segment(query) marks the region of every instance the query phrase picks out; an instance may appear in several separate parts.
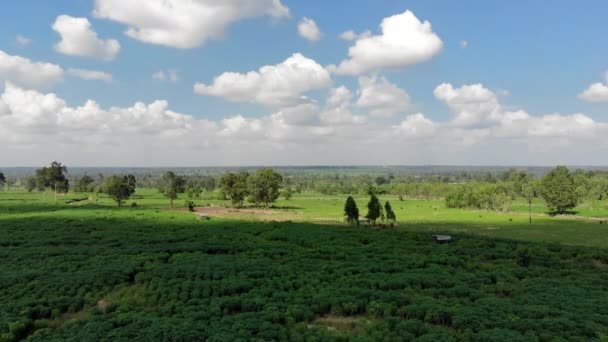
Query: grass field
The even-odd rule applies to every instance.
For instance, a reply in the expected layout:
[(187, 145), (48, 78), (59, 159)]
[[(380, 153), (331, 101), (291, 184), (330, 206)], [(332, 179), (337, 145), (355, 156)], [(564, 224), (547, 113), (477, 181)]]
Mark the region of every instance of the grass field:
[[(391, 199), (399, 222), (395, 228), (375, 229), (323, 223), (341, 220), (344, 197), (307, 195), (279, 201), (273, 214), (230, 213), (229, 217), (198, 220), (195, 214), (168, 207), (168, 201), (155, 190), (139, 190), (126, 207), (118, 209), (110, 199), (77, 194), (55, 197), (38, 193), (0, 192), (0, 341), (31, 340), (232, 340), (255, 338), (262, 340), (441, 340), (502, 341), (599, 340), (608, 336), (608, 226), (587, 220), (545, 216), (540, 209), (530, 226), (526, 212), (501, 213), (447, 209), (442, 202)], [(453, 233), (457, 241), (447, 245), (435, 245), (429, 236), (435, 232)], [(204, 205), (227, 205), (223, 201), (201, 200)], [(362, 212), (367, 199), (356, 198)]]

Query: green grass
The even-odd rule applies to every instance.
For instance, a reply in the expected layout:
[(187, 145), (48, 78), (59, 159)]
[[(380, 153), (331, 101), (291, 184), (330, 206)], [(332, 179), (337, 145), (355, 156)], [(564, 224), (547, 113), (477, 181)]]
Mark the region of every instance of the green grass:
[[(35, 341), (64, 340), (234, 340), (256, 338), (260, 340), (394, 340), (549, 341), (559, 337), (566, 340), (598, 340), (608, 335), (608, 227), (594, 222), (544, 216), (534, 217), (534, 224), (528, 225), (526, 213), (496, 213), (445, 208), (442, 201), (402, 201), (389, 197), (399, 220), (398, 227), (386, 229), (314, 224), (314, 220), (341, 219), (343, 196), (306, 195), (276, 204), (292, 222), (243, 221), (231, 219), (197, 220), (195, 214), (169, 209), (167, 200), (155, 190), (138, 190), (136, 197), (119, 210), (110, 199), (71, 194), (44, 200), (41, 193), (0, 192), (0, 342), (27, 339)], [(436, 245), (429, 236), (435, 232), (451, 232), (457, 238), (453, 244)], [(202, 200), (206, 204), (224, 205), (223, 201)], [(366, 198), (356, 198), (363, 213)], [(139, 205), (134, 208), (128, 207), (133, 200)]]

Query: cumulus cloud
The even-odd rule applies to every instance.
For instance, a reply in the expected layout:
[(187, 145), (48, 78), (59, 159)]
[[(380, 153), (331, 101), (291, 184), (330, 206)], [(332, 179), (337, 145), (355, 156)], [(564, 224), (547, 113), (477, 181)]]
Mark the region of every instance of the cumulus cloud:
[[(374, 120), (370, 110), (361, 108), (354, 101), (355, 96), (348, 88), (341, 86), (328, 89), (325, 101), (320, 103), (306, 102), (274, 109), (266, 115), (252, 117), (238, 114), (213, 120), (172, 111), (167, 101), (159, 100), (148, 103), (137, 102), (131, 106), (104, 108), (92, 99), (79, 106), (71, 106), (56, 94), (48, 94), (7, 83), (0, 97), (0, 143), (3, 147), (3, 163), (16, 165), (39, 163), (43, 160), (59, 159), (69, 164), (92, 165), (177, 165), (344, 164), (469, 163), (514, 163), (543, 164), (568, 161), (593, 164), (589, 153), (581, 154), (580, 149), (599, 153), (608, 146), (603, 140), (608, 125), (581, 113), (566, 115), (555, 113), (535, 117), (522, 110), (511, 111), (494, 102), (493, 92), (480, 84), (455, 87), (447, 83), (438, 87), (442, 98), (455, 115), (449, 121), (435, 121), (421, 113), (409, 114), (397, 113), (394, 121)], [(477, 104), (479, 108), (484, 108), (483, 125), (462, 125), (457, 123), (458, 111), (469, 111)], [(499, 107), (488, 111), (487, 102)]]
[(460, 126), (474, 126), (486, 123), (489, 120), (495, 119), (500, 114), (500, 107), (496, 95), (491, 91), (480, 84), (464, 85), (459, 88), (454, 88), (450, 83), (443, 83), (435, 88), (434, 93), (436, 98), (446, 103), (454, 115), (453, 124)]
[(174, 69), (170, 69), (166, 70), (160, 70), (154, 73), (153, 72), (152, 78), (156, 80), (169, 82), (172, 83), (176, 83), (180, 80), (179, 79), (178, 71)]
[(54, 46), (57, 52), (68, 55), (95, 58), (106, 60), (113, 60), (120, 51), (120, 45), (118, 41), (113, 39), (103, 40), (99, 39), (97, 34), (93, 29), (87, 18), (78, 18), (65, 15), (59, 15), (51, 28), (61, 36), (61, 41)]
[(371, 116), (386, 117), (390, 117), (397, 113), (404, 111), (410, 106), (410, 97), (406, 91), (389, 82), (386, 78), (374, 76), (372, 77), (359, 77), (359, 98), (356, 103), (358, 107), (370, 110)]
[(586, 101), (598, 103), (603, 102), (608, 102), (608, 84), (598, 82), (593, 84), (589, 86), (586, 90), (579, 94), (579, 98)]
[(436, 97), (447, 104), (454, 116), (447, 126), (451, 128), (464, 129), (459, 132), (474, 131), (478, 133), (484, 132), (484, 136), (496, 138), (528, 138), (533, 137), (578, 138), (594, 137), (599, 130), (606, 128), (606, 124), (597, 122), (585, 114), (579, 113), (568, 115), (554, 113), (541, 116), (533, 116), (523, 110), (511, 111), (504, 108), (499, 102), (495, 93), (480, 84), (463, 85), (457, 89), (447, 82), (438, 86), (434, 92)]
[(135, 0), (96, 0), (95, 4), (94, 15), (99, 18), (109, 19), (127, 25), (126, 35), (134, 39), (147, 43), (177, 48), (193, 48), (201, 46), (210, 39), (218, 39), (224, 36), (226, 28), (233, 23), (242, 19), (265, 16), (280, 18), (289, 16), (289, 9), (278, 0), (224, 0), (220, 1), (212, 0), (149, 0), (145, 1)]
[(54, 64), (42, 62), (34, 62), (29, 59), (20, 56), (10, 55), (0, 49), (0, 81), (9, 81), (21, 86), (33, 88), (45, 88), (51, 85), (59, 82), (63, 80), (64, 70), (59, 66)]
[(298, 23), (298, 32), (301, 37), (309, 41), (315, 42), (320, 40), (322, 34), (315, 21), (312, 19), (305, 17)]
[[(331, 66), (331, 70), (338, 74), (357, 75), (384, 68), (401, 68), (427, 61), (442, 50), (443, 42), (432, 30), (431, 23), (427, 21), (422, 22), (409, 10), (404, 13), (385, 18), (380, 25), (381, 31), (380, 35), (365, 35), (357, 37), (355, 44), (349, 48), (349, 59), (343, 61), (337, 66)], [(353, 37), (349, 32), (345, 38)]]
[(284, 61), (276, 65), (263, 66), (257, 71), (251, 71), (246, 73), (226, 72), (215, 78), (212, 84), (208, 85), (201, 83), (195, 84), (194, 89), (196, 94), (221, 97), (233, 102), (250, 102), (273, 106), (278, 105), (288, 105), (301, 101), (301, 96), (305, 93), (317, 89), (328, 88), (331, 84), (331, 78), (328, 72), (314, 60), (307, 58), (299, 53), (295, 53)]
[(92, 80), (110, 82), (113, 80), (112, 74), (106, 72), (94, 70), (82, 69), (75, 68), (71, 68), (66, 71), (69, 75), (80, 78), (84, 80)]
[(406, 139), (417, 139), (421, 138), (430, 137), (434, 135), (435, 131), (435, 123), (429, 119), (425, 117), (422, 113), (416, 113), (408, 116), (397, 125), (392, 126), (394, 132), (399, 138)]

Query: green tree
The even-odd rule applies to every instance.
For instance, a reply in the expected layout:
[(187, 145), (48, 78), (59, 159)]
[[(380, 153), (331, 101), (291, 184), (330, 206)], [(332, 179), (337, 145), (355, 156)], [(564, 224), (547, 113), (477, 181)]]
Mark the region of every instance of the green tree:
[(344, 210), (344, 214), (346, 218), (346, 221), (351, 224), (355, 223), (359, 224), (359, 210), (355, 201), (353, 197), (349, 196), (346, 201), (345, 203)]
[(86, 174), (81, 177), (78, 180), (74, 189), (75, 192), (91, 192), (92, 190), (91, 184), (94, 182), (94, 179)]
[(578, 199), (574, 179), (567, 167), (563, 166), (558, 166), (549, 172), (541, 181), (541, 194), (550, 209), (558, 213), (562, 213), (569, 209), (574, 208), (578, 203)]
[(29, 177), (25, 177), (22, 182), (25, 188), (28, 192), (32, 192), (35, 188), (36, 190), (36, 181), (35, 177), (31, 176), (27, 176)]
[(293, 196), (293, 191), (291, 187), (286, 187), (283, 191), (283, 196), (288, 202)]
[(67, 172), (67, 167), (58, 162), (54, 161), (49, 167), (44, 167), (36, 170), (35, 173), (36, 186), (39, 191), (45, 191), (45, 200), (46, 198), (46, 190), (50, 188), (56, 192), (54, 193), (67, 193), (69, 190), (69, 181), (66, 176)]
[(389, 202), (390, 201), (386, 201), (384, 208), (385, 208), (386, 215), (386, 219), (389, 221), (395, 222), (396, 220), (396, 216)]
[(248, 178), (248, 188), (251, 199), (257, 206), (262, 203), (267, 207), (273, 202), (277, 200), (280, 194), (279, 190), (283, 179), (282, 175), (271, 169), (262, 169), (257, 171)]
[(109, 177), (105, 178), (102, 188), (104, 193), (108, 194), (112, 198), (116, 201), (119, 207), (121, 207), (125, 200), (129, 198), (133, 195), (134, 191), (134, 187), (130, 184), (129, 180), (132, 175), (127, 176), (125, 175), (114, 175)]
[(1, 172), (0, 173), (0, 188), (4, 187), (4, 186), (6, 183), (6, 179), (5, 175)]
[(163, 175), (162, 180), (162, 186), (161, 190), (170, 201), (171, 208), (173, 208), (173, 201), (177, 198), (179, 193), (183, 193), (185, 190), (185, 180), (183, 177), (176, 175), (173, 171), (168, 171)]
[(222, 193), (225, 198), (229, 198), (231, 202), (234, 207), (242, 207), (245, 199), (248, 194), (248, 189), (247, 182), (250, 174), (244, 171), (238, 174), (232, 173), (228, 173), (223, 175), (220, 181), (220, 188)]
[(368, 219), (375, 224), (377, 219), (381, 217), (382, 213), (382, 207), (376, 195), (372, 193), (370, 197), (370, 200), (367, 205), (368, 211), (366, 218)]

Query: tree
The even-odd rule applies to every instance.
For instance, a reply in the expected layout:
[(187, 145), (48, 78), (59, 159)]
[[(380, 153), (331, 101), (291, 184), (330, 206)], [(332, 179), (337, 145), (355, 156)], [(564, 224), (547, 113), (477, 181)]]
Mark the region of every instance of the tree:
[(396, 220), (396, 216), (389, 202), (390, 201), (386, 201), (385, 206), (386, 217), (387, 221), (390, 221), (395, 222)]
[(0, 173), (0, 188), (4, 187), (4, 186), (6, 183), (6, 179), (5, 175), (1, 172)]
[(163, 175), (162, 180), (162, 186), (161, 190), (170, 201), (171, 208), (173, 208), (173, 201), (177, 198), (179, 193), (183, 193), (185, 190), (185, 180), (183, 177), (176, 175), (173, 171), (168, 171)]
[(228, 173), (223, 175), (220, 181), (220, 187), (221, 191), (225, 198), (229, 198), (231, 200), (233, 207), (242, 207), (244, 201), (248, 194), (248, 190), (247, 181), (250, 175), (244, 171), (238, 174)]
[(94, 179), (86, 174), (79, 178), (75, 187), (74, 186), (74, 191), (77, 192), (91, 192), (92, 190), (91, 184), (94, 182)]
[(248, 188), (251, 199), (257, 206), (262, 202), (267, 207), (273, 202), (277, 200), (280, 194), (279, 190), (283, 179), (281, 175), (272, 169), (261, 169), (249, 177), (248, 182)]
[(31, 176), (30, 176), (23, 178), (23, 181), (22, 181), (25, 188), (28, 192), (32, 192), (35, 188), (36, 190), (36, 181), (35, 177)]
[(126, 175), (121, 176), (119, 175), (114, 175), (105, 179), (102, 188), (103, 188), (103, 192), (107, 194), (116, 201), (119, 207), (121, 207), (125, 200), (131, 197), (134, 193), (135, 189), (129, 181), (131, 177), (135, 178), (131, 175), (126, 176)]
[(293, 197), (293, 191), (291, 187), (288, 187), (284, 189), (283, 193), (283, 197), (288, 201)]
[(45, 191), (45, 199), (46, 197), (46, 190), (50, 188), (54, 190), (56, 194), (57, 193), (67, 193), (69, 190), (69, 181), (66, 176), (67, 172), (67, 167), (58, 162), (54, 161), (49, 167), (45, 167), (35, 170), (35, 176), (36, 186), (39, 191)]
[(345, 203), (344, 210), (344, 214), (348, 223), (352, 224), (354, 223), (359, 224), (359, 210), (355, 201), (353, 197), (349, 196), (346, 201)]
[(381, 217), (382, 211), (382, 207), (376, 195), (372, 193), (370, 197), (370, 201), (369, 201), (367, 206), (368, 210), (366, 217), (368, 219), (375, 224), (377, 219)]
[(569, 209), (574, 208), (578, 203), (578, 198), (574, 181), (574, 178), (566, 166), (558, 166), (549, 172), (541, 181), (541, 194), (550, 209), (558, 213), (562, 213)]

